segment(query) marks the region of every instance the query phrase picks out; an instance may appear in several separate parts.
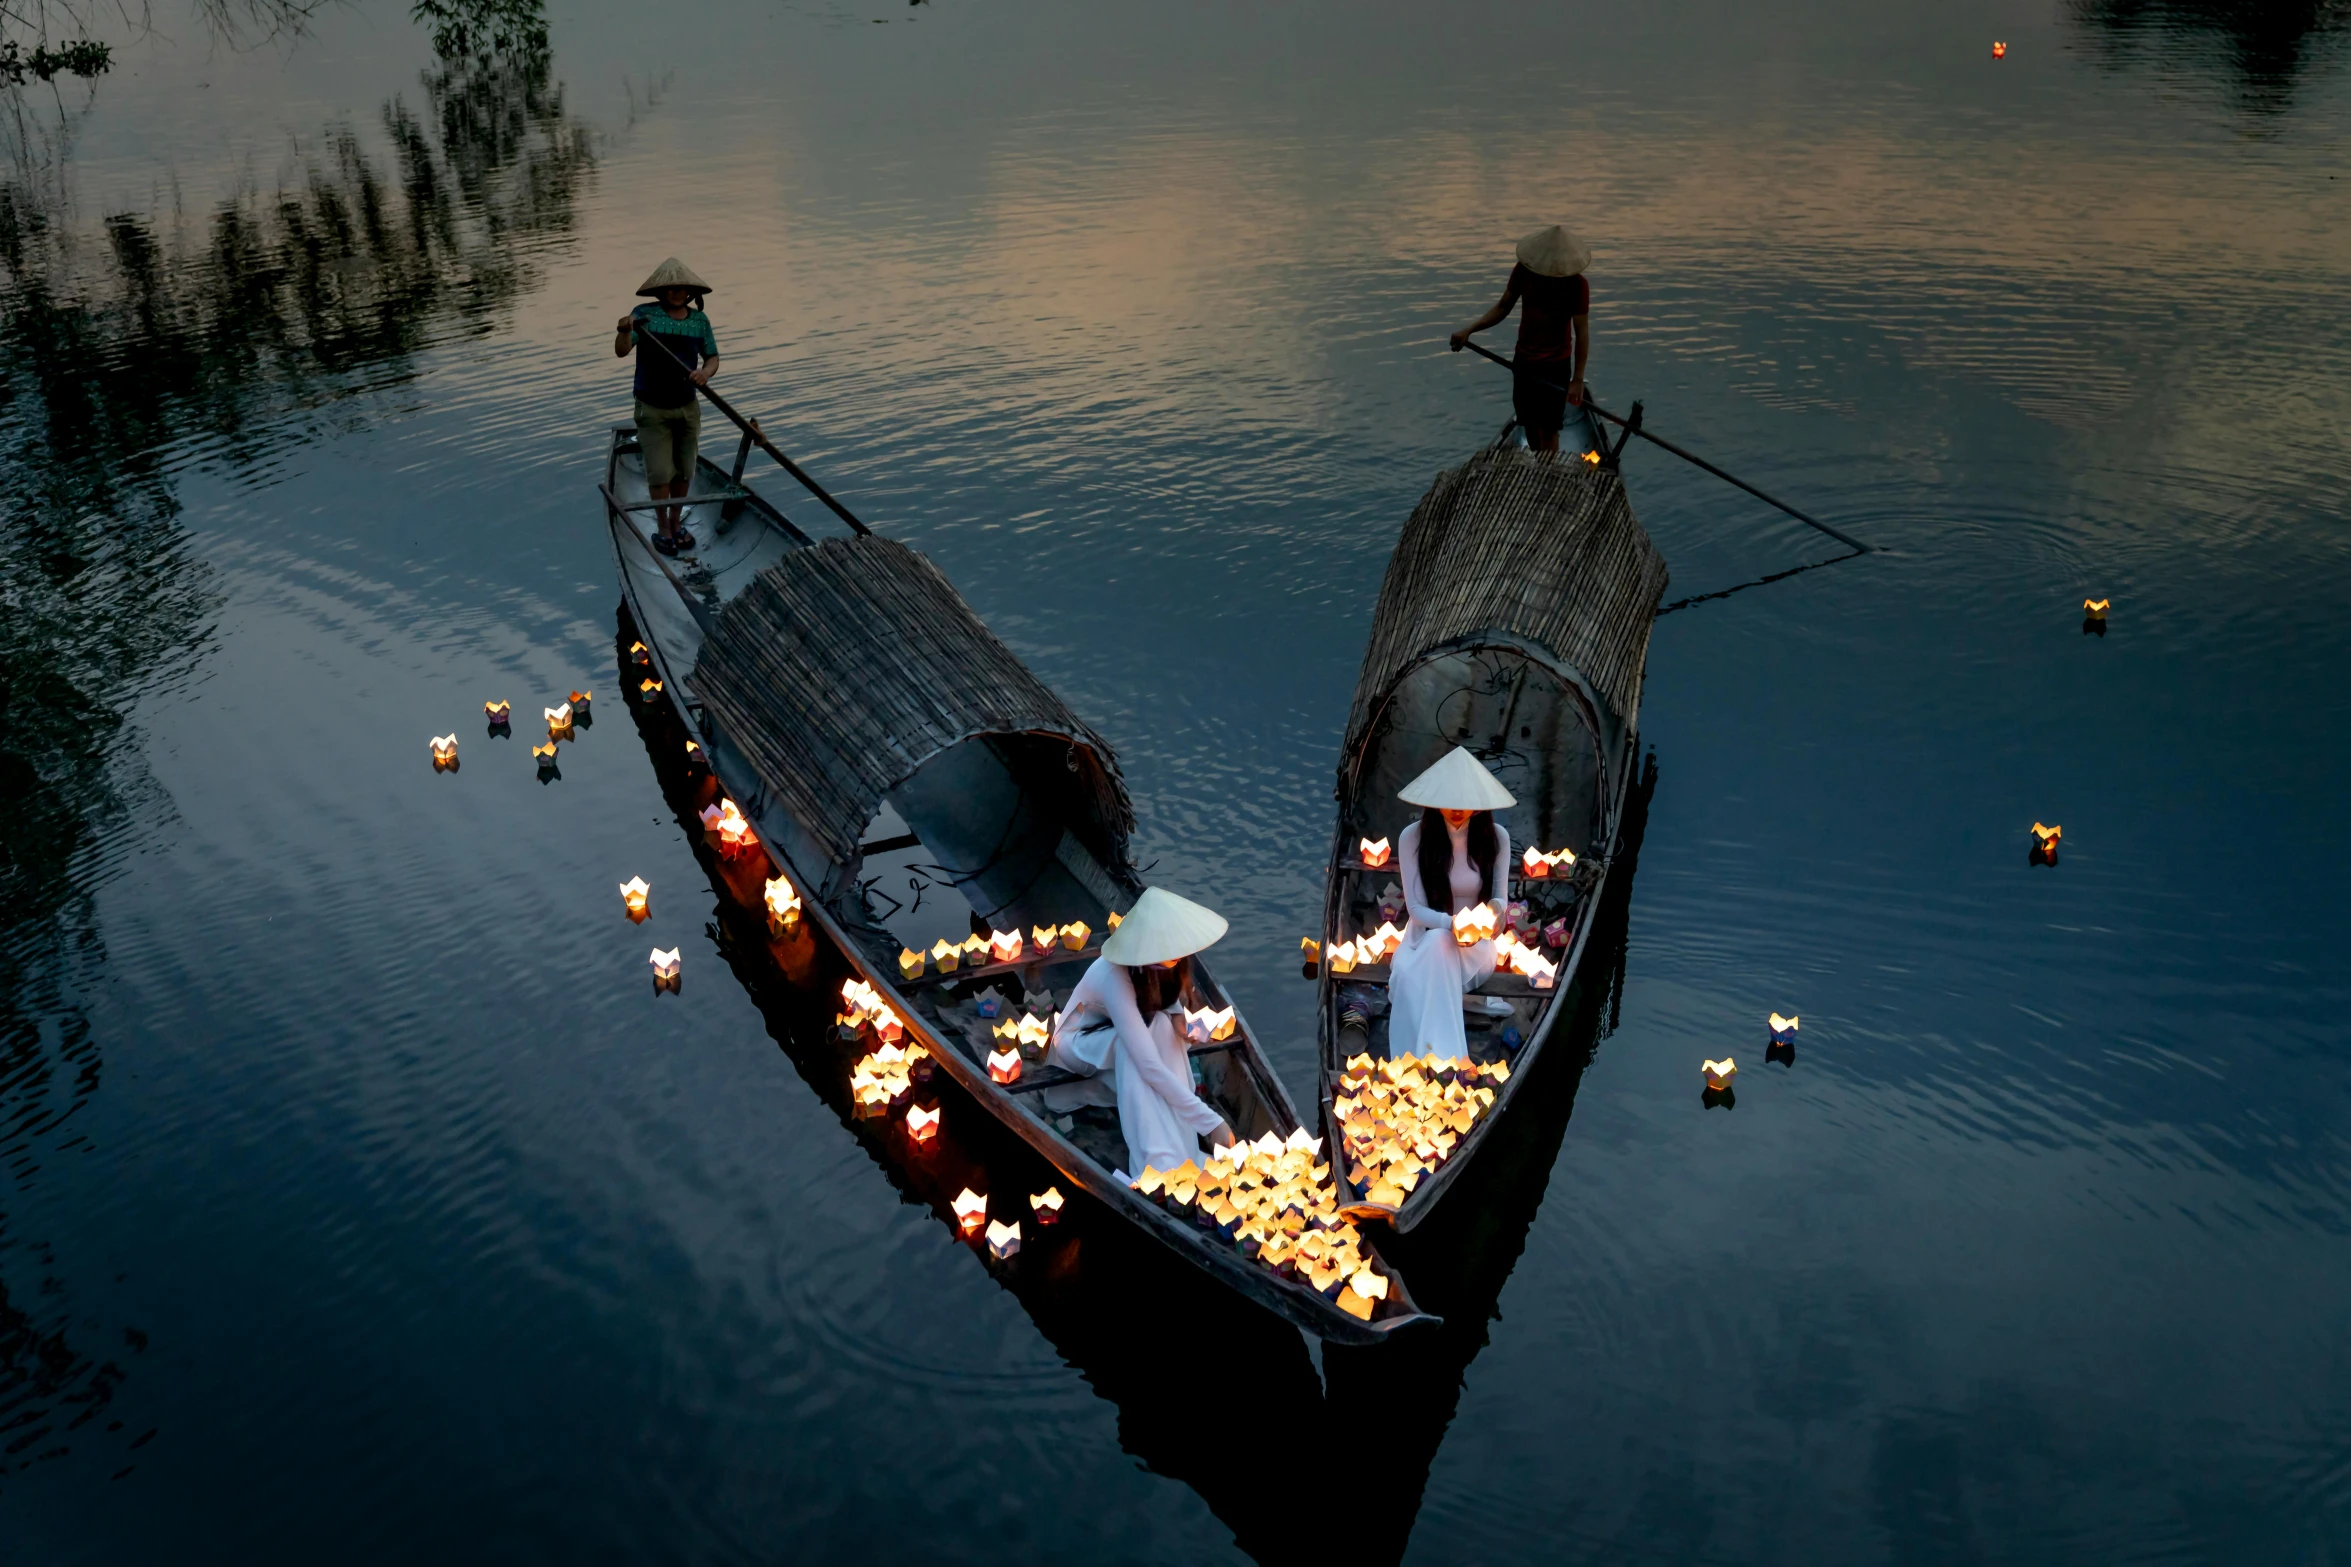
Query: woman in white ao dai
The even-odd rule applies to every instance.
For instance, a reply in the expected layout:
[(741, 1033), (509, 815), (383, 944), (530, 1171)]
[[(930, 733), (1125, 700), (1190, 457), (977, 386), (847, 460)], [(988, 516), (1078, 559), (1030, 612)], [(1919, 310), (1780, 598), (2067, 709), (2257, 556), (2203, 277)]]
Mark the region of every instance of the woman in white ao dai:
[[(1405, 936), (1390, 964), (1389, 1056), (1432, 1053), (1439, 1059), (1460, 1060), (1468, 1055), (1463, 1009), (1465, 994), (1495, 972), (1495, 947), (1490, 939), (1462, 948), (1453, 934), (1452, 914), (1482, 902), (1506, 901), (1511, 849), (1507, 830), (1490, 813), (1516, 801), (1467, 749), (1459, 747), (1400, 791), (1403, 801), (1424, 806), (1423, 816), (1398, 834), (1397, 855), (1410, 917)], [(1439, 831), (1444, 835), (1443, 862), (1447, 873), (1442, 883), (1431, 887), (1423, 870), (1423, 841)], [(1490, 835), (1491, 858), (1473, 851)]]

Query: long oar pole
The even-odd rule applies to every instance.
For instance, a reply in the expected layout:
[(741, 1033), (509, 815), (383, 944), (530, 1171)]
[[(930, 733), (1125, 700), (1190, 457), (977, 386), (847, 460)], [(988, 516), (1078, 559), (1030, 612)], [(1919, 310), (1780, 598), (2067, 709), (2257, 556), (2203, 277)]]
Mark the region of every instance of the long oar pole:
[(860, 534), (870, 534), (872, 530), (765, 437), (754, 421), (747, 420), (722, 396), (706, 385), (690, 382), (691, 371), (674, 351), (659, 341), (660, 334), (637, 327), (632, 320), (632, 330), (640, 343), (650, 342), (690, 377), (688, 381), (760, 449), (776, 461), (814, 496)]
[[(1586, 396), (1581, 407), (1733, 485), (1771, 506), (1864, 554), (1874, 552), (1870, 546), (1782, 501), (1670, 441), (1653, 434), (1636, 422), (1631, 422), (1600, 407)], [(1465, 345), (1480, 356), (1517, 373), (1520, 368), (1512, 361), (1475, 342)], [(1539, 383), (1563, 392), (1567, 389), (1558, 383), (1537, 377)]]

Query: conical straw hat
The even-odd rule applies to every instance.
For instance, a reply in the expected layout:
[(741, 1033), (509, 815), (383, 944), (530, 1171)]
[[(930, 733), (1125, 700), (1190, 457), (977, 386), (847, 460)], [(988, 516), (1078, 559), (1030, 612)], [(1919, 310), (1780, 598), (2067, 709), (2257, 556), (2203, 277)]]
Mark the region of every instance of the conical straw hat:
[(668, 288), (683, 287), (695, 290), (698, 295), (710, 293), (712, 288), (674, 256), (670, 256), (656, 269), (637, 292), (641, 296), (658, 298), (661, 292)]
[(1157, 887), (1147, 889), (1121, 923), (1103, 942), (1101, 952), (1106, 961), (1128, 966), (1141, 966), (1189, 956), (1201, 951), (1222, 938), (1229, 928), (1226, 920), (1209, 909)]
[(1496, 810), (1515, 805), (1515, 798), (1466, 747), (1458, 746), (1402, 788), (1398, 797), (1407, 803), (1443, 810)]
[(1589, 265), (1591, 258), (1589, 247), (1562, 225), (1553, 225), (1525, 236), (1517, 242), (1516, 259), (1536, 274), (1552, 277), (1567, 277), (1582, 273)]

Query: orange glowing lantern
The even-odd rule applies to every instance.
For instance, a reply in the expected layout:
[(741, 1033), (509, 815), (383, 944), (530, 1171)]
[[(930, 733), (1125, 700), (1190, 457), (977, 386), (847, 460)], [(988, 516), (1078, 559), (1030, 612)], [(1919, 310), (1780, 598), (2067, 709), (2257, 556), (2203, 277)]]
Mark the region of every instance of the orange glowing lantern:
[(1022, 1071), (1023, 1063), (1017, 1049), (993, 1051), (986, 1058), (985, 1064), (991, 1080), (1001, 1084), (1008, 1084), (1018, 1080)]
[(986, 1238), (991, 1255), (998, 1260), (1008, 1260), (1019, 1252), (1021, 1245), (1021, 1230), (1017, 1222), (1008, 1223), (999, 1221), (987, 1225)]
[(1389, 864), (1392, 858), (1392, 847), (1390, 839), (1384, 837), (1378, 840), (1359, 839), (1359, 853), (1362, 863), (1368, 868), (1381, 868)]
[(938, 1106), (926, 1107), (919, 1105), (911, 1105), (906, 1116), (906, 1126), (911, 1139), (918, 1144), (929, 1144), (935, 1140), (939, 1132), (943, 1116), (943, 1108)]
[(764, 898), (772, 923), (787, 928), (797, 923), (802, 911), (802, 902), (788, 878), (779, 875), (765, 881)]
[(651, 949), (650, 961), (654, 976), (657, 980), (670, 981), (681, 977), (682, 963), (680, 948), (666, 949)]
[(651, 661), (651, 652), (640, 640), (631, 644), (629, 655), (631, 661), (640, 665), (649, 665)]
[(1456, 913), (1453, 919), (1453, 929), (1458, 944), (1465, 947), (1493, 938), (1498, 928), (1498, 916), (1491, 904), (1480, 903)]
[(2039, 847), (2045, 851), (2053, 852), (2057, 847), (2062, 834), (2062, 826), (2050, 825), (2046, 826), (2036, 821), (2031, 829)]
[(488, 723), (493, 726), (501, 726), (510, 723), (511, 711), (510, 702), (503, 700), (485, 701), (484, 707), (485, 717)]
[(1041, 955), (1050, 951), (1057, 945), (1059, 934), (1059, 927), (1054, 925), (1038, 925), (1031, 927), (1029, 934), (1035, 950)]
[(1124, 916), (1117, 911), (1113, 910), (1106, 915), (1106, 923), (1109, 930), (1114, 931), (1119, 928), (1123, 921)]
[(2107, 613), (2110, 607), (2110, 599), (2104, 598), (2093, 600), (2085, 598), (2083, 605), (2085, 619), (2102, 623), (2107, 617)]
[(1003, 963), (1017, 962), (1021, 958), (1023, 949), (1023, 936), (1017, 928), (1011, 931), (991, 931), (988, 938), (989, 955), (992, 961)]
[(1994, 41), (1992, 45), (1992, 54), (1995, 59), (2004, 58), (2008, 48), (2004, 41)]
[(1729, 1086), (1736, 1075), (1738, 1069), (1734, 1060), (1727, 1057), (1719, 1061), (1710, 1059), (1703, 1062), (1702, 1067), (1708, 1088), (1719, 1091)]
[(923, 951), (916, 949), (902, 949), (898, 959), (902, 977), (910, 979), (918, 977), (923, 973), (927, 963), (927, 956)]
[(1793, 1037), (1799, 1029), (1800, 1019), (1795, 1016), (1782, 1016), (1775, 1011), (1768, 1016), (1768, 1024), (1772, 1043), (1785, 1045), (1794, 1043)]
[(1358, 956), (1357, 948), (1352, 941), (1342, 941), (1329, 944), (1325, 954), (1327, 963), (1333, 975), (1344, 975), (1352, 972), (1356, 965)]
[(1406, 931), (1392, 922), (1384, 922), (1377, 930), (1358, 940), (1358, 952), (1368, 958), (1375, 953), (1378, 958), (1383, 960), (1393, 956), (1402, 944)]
[(453, 734), (431, 738), (430, 747), (433, 763), (436, 770), (451, 770), (457, 765), (457, 737)]
[(640, 682), (639, 690), (641, 698), (650, 701), (660, 696), (664, 688), (660, 679), (648, 678)]
[(1056, 1225), (1059, 1221), (1066, 1200), (1056, 1187), (1049, 1186), (1045, 1192), (1030, 1195), (1029, 1199), (1036, 1222), (1042, 1226)]
[(1599, 451), (1595, 449), (1584, 452), (1582, 460), (1588, 465), (1596, 467), (1600, 464), (1602, 459)]
[(568, 702), (557, 707), (542, 709), (551, 736), (559, 736), (571, 732), (574, 722), (574, 713)]
[(1090, 928), (1083, 920), (1062, 926), (1061, 933), (1062, 942), (1066, 950), (1075, 953), (1083, 950), (1091, 934)]
[(541, 759), (543, 765), (552, 765), (557, 754), (558, 746), (551, 741), (544, 745), (533, 745), (532, 750), (533, 757)]
[(697, 741), (689, 739), (685, 742), (684, 753), (689, 769), (699, 767), (703, 761), (702, 749)]
[(954, 1200), (952, 1206), (960, 1227), (967, 1234), (978, 1231), (985, 1219), (987, 1204), (985, 1197), (966, 1186)]
[(1303, 961), (1310, 965), (1318, 964), (1321, 956), (1320, 944), (1313, 937), (1303, 937), (1301, 941), (1301, 952)]
[(589, 711), (593, 693), (575, 690), (570, 693), (567, 705), (575, 717), (587, 717), (592, 716)]
[(941, 937), (931, 949), (930, 956), (941, 974), (955, 973), (961, 965), (962, 950), (960, 944), (951, 942)]
[(904, 1023), (895, 1013), (886, 1011), (869, 1014), (876, 1038), (885, 1046), (895, 1046), (904, 1037)]
[(640, 877), (633, 877), (630, 881), (618, 885), (624, 900), (624, 907), (632, 920), (641, 921), (649, 914), (649, 884)]

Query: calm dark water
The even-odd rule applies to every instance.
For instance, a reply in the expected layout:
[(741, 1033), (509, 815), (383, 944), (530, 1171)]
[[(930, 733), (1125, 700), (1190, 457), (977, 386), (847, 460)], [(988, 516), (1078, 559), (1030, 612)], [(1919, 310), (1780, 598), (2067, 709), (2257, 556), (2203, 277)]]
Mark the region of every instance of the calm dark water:
[[(192, 22), (128, 50), (92, 98), (24, 99), (0, 210), (6, 317), (0, 1044), (0, 1517), (8, 1561), (814, 1560), (2343, 1561), (2351, 1543), (2351, 1085), (2344, 1079), (2351, 427), (2351, 100), (2343, 7), (2099, 2), (1918, 13), (1889, 6), (974, 5), (555, 9), (552, 60), (491, 71), (438, 67), (398, 6), (356, 6), (293, 45), (216, 49)], [(594, 493), (605, 425), (628, 411), (607, 336), (635, 281), (672, 250), (713, 280), (728, 390), (883, 529), (918, 546), (1123, 755), (1153, 876), (1234, 918), (1218, 967), (1309, 1093), (1312, 1001), (1293, 956), (1318, 907), (1335, 748), (1389, 543), (1429, 477), (1498, 427), (1507, 387), (1441, 337), (1497, 293), (1513, 234), (1564, 217), (1593, 240), (1598, 394), (1886, 549), (1661, 621), (1643, 713), (1660, 772), (1628, 901), (1575, 1033), (1463, 1216), (1408, 1259), (1447, 1332), (1384, 1354), (1327, 1354), (1077, 1215), (1071, 1245), (993, 1272), (937, 1216), (972, 1170), (1008, 1187), (1035, 1172), (970, 1114), (933, 1161), (908, 1169), (849, 1121), (821, 1002), (748, 942), (679, 823), (667, 740), (617, 703), (615, 585)], [(1627, 469), (1682, 596), (1822, 558), (1831, 546), (1657, 452)], [(474, 716), (491, 695), (529, 712), (579, 686), (604, 698), (552, 785)], [(1701, 1108), (1699, 1059), (1734, 1050), (1745, 1065), (1735, 1110)], [(1762, 1064), (1761, 1017), (1802, 1013), (1795, 1068)], [(649, 994), (646, 938), (684, 946), (683, 995)], [(2061, 865), (2027, 866), (2032, 821), (2065, 825)], [(655, 919), (623, 920), (613, 883), (650, 879)], [(425, 738), (456, 728), (463, 770), (434, 776)], [(2115, 602), (2103, 639), (2080, 631), (2084, 595)]]

